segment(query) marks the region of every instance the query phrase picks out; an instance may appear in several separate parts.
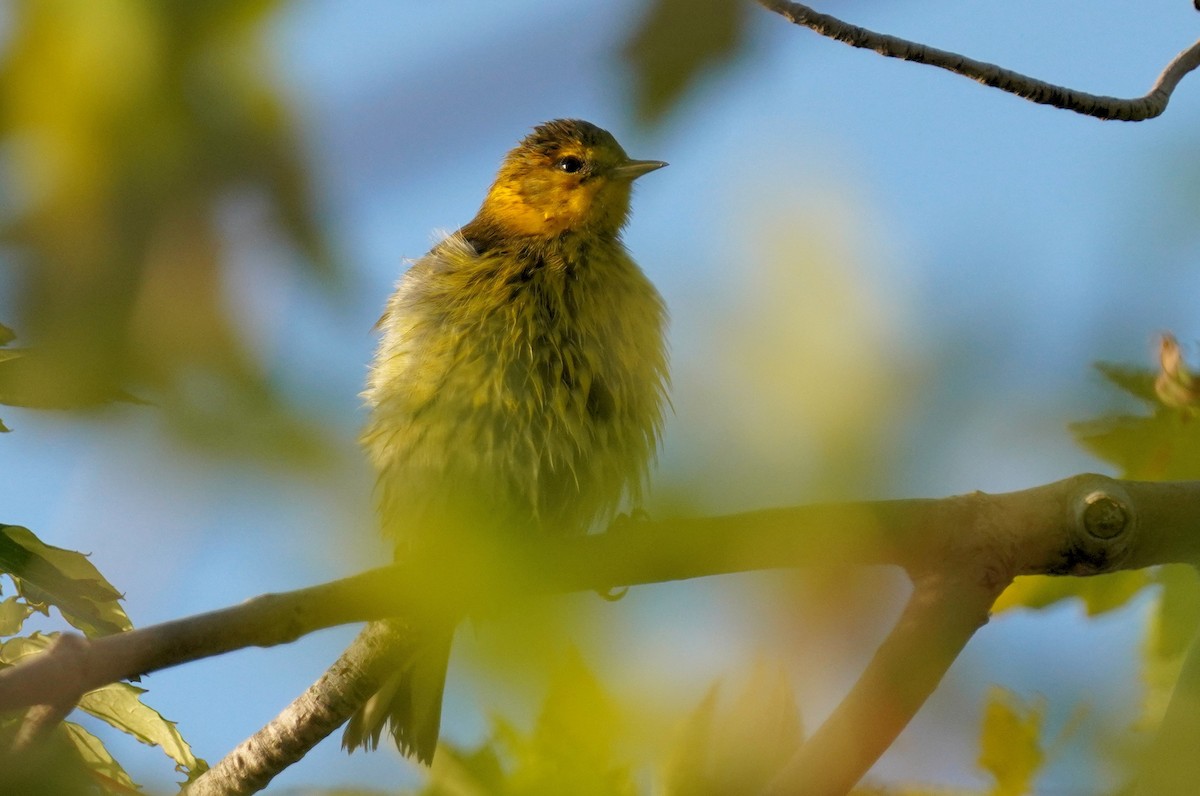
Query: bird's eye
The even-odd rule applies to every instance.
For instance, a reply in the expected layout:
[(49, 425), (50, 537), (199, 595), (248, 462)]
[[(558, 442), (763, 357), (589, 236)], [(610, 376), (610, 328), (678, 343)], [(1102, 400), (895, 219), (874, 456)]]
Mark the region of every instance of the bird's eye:
[(559, 159), (556, 164), (559, 169), (567, 173), (575, 173), (579, 171), (583, 168), (584, 163), (582, 159), (572, 155), (568, 155)]

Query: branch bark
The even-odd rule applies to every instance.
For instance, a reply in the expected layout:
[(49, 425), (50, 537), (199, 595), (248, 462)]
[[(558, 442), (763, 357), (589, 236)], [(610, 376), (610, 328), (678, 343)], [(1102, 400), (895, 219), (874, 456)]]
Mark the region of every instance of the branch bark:
[(904, 612), (847, 697), (809, 740), (803, 744), (766, 790), (765, 796), (837, 796), (848, 793), (880, 756), (885, 752), (927, 699), (976, 630), (986, 624), (989, 608), (1000, 592), (969, 579), (960, 583), (939, 577), (919, 581)]
[[(905, 568), (917, 586), (908, 610), (849, 697), (782, 773), (777, 786), (786, 790), (819, 768), (824, 789), (800, 792), (831, 793), (860, 777), (915, 713), (974, 630), (984, 622), (992, 599), (1018, 574), (1090, 575), (1167, 563), (1200, 561), (1200, 482), (1160, 483), (1117, 481), (1100, 475), (1082, 475), (1009, 494), (819, 505), (765, 510), (720, 517), (646, 522), (597, 536), (528, 540), (513, 550), (514, 541), (481, 540), (480, 545), (286, 594), (264, 595), (239, 606), (79, 644), (59, 644), (0, 673), (0, 711), (57, 703), (103, 684), (246, 646), (271, 646), (330, 625), (392, 617), (427, 618), (435, 611), (461, 616), (516, 596), (595, 590), (771, 568), (892, 564)], [(215, 791), (251, 793), (335, 728), (351, 707), (322, 708), (305, 702), (238, 748), (229, 765), (248, 789)], [(344, 678), (317, 683), (309, 694), (333, 686), (370, 693), (372, 682), (343, 665)], [(851, 755), (832, 753), (854, 738)]]
[(1180, 53), (1165, 68), (1146, 95), (1131, 100), (1092, 94), (1053, 84), (993, 64), (972, 59), (960, 54), (855, 26), (829, 15), (817, 12), (808, 6), (786, 0), (758, 0), (760, 5), (798, 25), (809, 28), (822, 35), (858, 48), (870, 49), (882, 55), (938, 67), (1034, 102), (1106, 120), (1141, 121), (1159, 116), (1165, 111), (1171, 95), (1183, 77), (1200, 65), (1200, 40)]
[(346, 722), (358, 707), (374, 694), (388, 675), (402, 665), (403, 647), (395, 644), (394, 629), (382, 623), (372, 623), (320, 678), (273, 720), (237, 746), (218, 763), (195, 780), (187, 789), (187, 796), (242, 796), (260, 791), (279, 773), (302, 758), (310, 749)]

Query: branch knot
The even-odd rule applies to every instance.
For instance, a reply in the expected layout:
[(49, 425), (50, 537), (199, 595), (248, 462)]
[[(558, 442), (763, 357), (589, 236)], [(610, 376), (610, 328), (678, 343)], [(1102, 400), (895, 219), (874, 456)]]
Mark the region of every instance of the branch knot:
[(1085, 496), (1082, 517), (1084, 528), (1091, 536), (1103, 540), (1111, 540), (1124, 532), (1129, 523), (1129, 514), (1123, 503), (1107, 493), (1098, 491)]

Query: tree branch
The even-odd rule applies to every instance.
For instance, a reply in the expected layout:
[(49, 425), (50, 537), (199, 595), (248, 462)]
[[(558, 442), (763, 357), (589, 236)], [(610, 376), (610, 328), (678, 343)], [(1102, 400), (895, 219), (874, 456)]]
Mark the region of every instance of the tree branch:
[(1200, 40), (1180, 53), (1164, 70), (1146, 95), (1130, 100), (1088, 93), (1053, 84), (989, 63), (975, 60), (959, 54), (858, 27), (826, 14), (818, 13), (808, 6), (786, 0), (757, 0), (763, 7), (782, 16), (795, 24), (807, 27), (822, 35), (859, 48), (870, 49), (884, 56), (936, 66), (1031, 101), (1106, 120), (1141, 121), (1161, 115), (1166, 108), (1171, 95), (1182, 78), (1200, 65)]
[(302, 758), (314, 746), (347, 721), (357, 708), (373, 695), (390, 673), (397, 670), (403, 663), (404, 646), (395, 644), (395, 629), (388, 623), (372, 623), (322, 676), (289, 706), (265, 726), (241, 743), (214, 766), (199, 777), (186, 790), (187, 796), (242, 796), (260, 791), (279, 773)]
[(65, 633), (43, 653), (24, 657), (18, 664), (0, 671), (0, 712), (43, 704), (74, 704), (82, 694), (109, 683), (250, 646), (270, 646), (287, 643), (321, 628), (377, 617), (379, 609), (374, 597), (385, 591), (401, 602), (404, 592), (391, 583), (395, 568), (382, 568), (337, 581), (287, 593), (263, 595), (236, 606), (127, 632), (93, 639)]
[(1000, 592), (971, 581), (955, 582), (940, 578), (928, 578), (918, 582), (904, 612), (856, 684), (818, 731), (805, 742), (767, 788), (766, 795), (840, 796), (848, 792), (892, 743), (927, 699), (976, 630), (986, 624), (989, 608)]
[[(974, 494), (943, 499), (864, 502), (773, 509), (720, 517), (647, 522), (596, 536), (487, 541), (291, 593), (261, 596), (243, 605), (73, 645), (61, 643), (0, 673), (0, 711), (55, 703), (113, 681), (248, 646), (271, 646), (331, 625), (397, 616), (417, 620), (440, 614), (462, 616), (518, 596), (594, 590), (772, 568), (892, 564), (904, 567), (918, 587), (904, 617), (843, 705), (788, 766), (782, 785), (820, 761), (825, 782), (854, 782), (908, 722), (984, 617), (990, 601), (1018, 574), (1089, 575), (1166, 563), (1200, 561), (1200, 482), (1160, 483), (1118, 481), (1098, 475), (1082, 475), (1043, 486), (1002, 495)], [(347, 709), (344, 704), (325, 711), (317, 722), (303, 706), (243, 744), (230, 764), (244, 783), (264, 783), (332, 730)], [(355, 685), (355, 669), (344, 666), (342, 685), (370, 692), (370, 680)], [(853, 754), (829, 755), (847, 739), (857, 739)], [(63, 677), (76, 666), (83, 675)]]

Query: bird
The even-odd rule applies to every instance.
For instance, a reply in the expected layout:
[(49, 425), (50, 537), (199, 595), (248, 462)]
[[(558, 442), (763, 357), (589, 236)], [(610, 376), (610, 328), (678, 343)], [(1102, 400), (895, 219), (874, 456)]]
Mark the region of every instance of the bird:
[[(609, 131), (579, 119), (559, 119), (536, 126), (507, 154), (474, 219), (440, 241), (402, 275), (377, 326), (381, 334), (363, 395), (369, 414), (360, 440), (376, 473), (376, 506), (383, 535), (394, 543), (397, 562), (431, 550), (448, 557), (477, 539), (504, 540), (586, 533), (618, 518), (622, 505), (638, 509), (660, 441), (668, 398), (667, 309), (658, 291), (627, 251), (620, 234), (629, 220), (633, 180), (667, 165), (664, 161), (631, 159)], [(405, 663), (350, 719), (342, 740), (347, 750), (376, 748), (386, 727), (403, 754), (429, 765), (438, 744), (443, 692), (456, 620), (444, 618), (404, 624)]]

